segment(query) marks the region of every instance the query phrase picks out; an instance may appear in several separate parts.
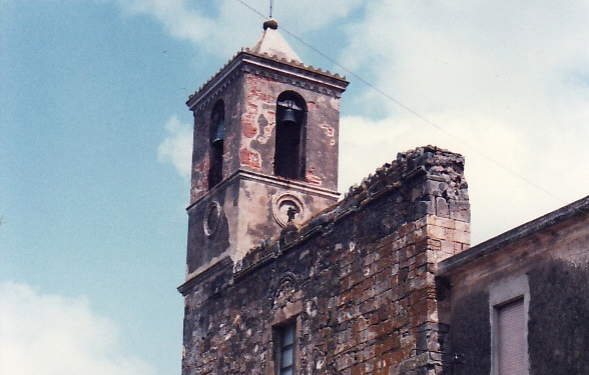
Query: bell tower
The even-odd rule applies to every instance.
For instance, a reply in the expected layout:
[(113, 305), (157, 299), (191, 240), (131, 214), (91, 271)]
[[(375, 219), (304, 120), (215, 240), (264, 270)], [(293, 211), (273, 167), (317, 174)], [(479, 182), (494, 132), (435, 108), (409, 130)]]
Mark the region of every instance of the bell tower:
[(348, 83), (343, 77), (305, 65), (279, 33), (277, 21), (269, 20), (264, 23), (263, 35), (253, 49), (243, 49), (193, 95), (186, 102), (194, 117), (194, 131), (190, 204), (187, 209), (189, 220), (187, 259), (187, 282), (221, 261), (229, 259), (234, 263), (242, 259), (246, 252), (264, 240), (279, 234), (284, 226), (302, 223), (337, 200), (338, 139), (339, 129), (339, 100)]

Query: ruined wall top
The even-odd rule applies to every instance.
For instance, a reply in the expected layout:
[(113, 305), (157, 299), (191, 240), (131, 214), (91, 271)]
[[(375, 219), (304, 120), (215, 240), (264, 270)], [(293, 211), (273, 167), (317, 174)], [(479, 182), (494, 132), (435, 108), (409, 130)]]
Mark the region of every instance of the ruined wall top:
[[(383, 236), (394, 231), (403, 225), (417, 220), (427, 215), (434, 215), (439, 217), (462, 222), (466, 224), (470, 223), (470, 209), (468, 197), (468, 186), (464, 176), (464, 156), (433, 146), (429, 145), (398, 154), (396, 159), (384, 165), (357, 185), (351, 187), (343, 200), (335, 204), (299, 227), (292, 225), (285, 227), (279, 236), (265, 241), (251, 251), (235, 266), (234, 271), (238, 274), (246, 271), (265, 261), (278, 255), (316, 235), (331, 231), (342, 220), (365, 209), (375, 222), (380, 223), (380, 231)], [(390, 203), (386, 205), (375, 204), (386, 199)]]

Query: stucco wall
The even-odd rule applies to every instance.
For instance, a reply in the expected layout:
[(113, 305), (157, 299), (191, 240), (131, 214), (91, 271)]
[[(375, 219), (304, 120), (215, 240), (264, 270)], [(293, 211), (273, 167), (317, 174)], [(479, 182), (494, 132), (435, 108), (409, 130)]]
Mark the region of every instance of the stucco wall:
[(530, 286), (529, 344), (530, 354), (531, 374), (542, 375), (589, 374), (589, 264), (576, 264), (563, 260), (555, 259), (547, 262), (529, 272)]
[(216, 102), (222, 99), (225, 105), (225, 135), (223, 177), (227, 178), (240, 169), (268, 175), (274, 175), (274, 160), (277, 99), (284, 91), (294, 91), (304, 99), (306, 107), (305, 155), (306, 163), (303, 182), (332, 191), (337, 191), (339, 119), (339, 99), (348, 83), (340, 77), (315, 71), (311, 68), (286, 64), (242, 52), (189, 99), (188, 103), (195, 116), (192, 167), (191, 205), (208, 192), (208, 170), (210, 166), (209, 143), (209, 128), (212, 122), (211, 113)]
[(448, 344), (443, 346), (443, 350), (447, 355), (449, 366), (446, 373), (452, 375), (489, 375), (491, 370), (491, 358), (490, 349), (491, 331), (488, 301), (489, 296), (486, 290), (478, 290), (468, 294), (457, 300), (452, 307), (453, 313), (449, 322), (449, 331), (447, 339)]
[[(587, 259), (589, 252), (589, 219), (578, 206), (581, 202), (554, 212), (471, 249), (442, 263), (441, 268), (446, 270), (438, 274), (438, 280), (452, 297), (441, 313), (443, 323), (449, 324), (449, 334), (444, 350), (450, 355), (456, 355), (459, 359), (448, 374), (491, 374), (493, 348), (493, 322), (491, 311), (497, 300), (489, 294), (499, 292), (508, 296), (521, 293), (513, 290), (520, 288), (526, 304), (527, 361), (530, 374), (589, 374), (589, 263)], [(513, 279), (526, 284), (524, 288), (514, 286)]]

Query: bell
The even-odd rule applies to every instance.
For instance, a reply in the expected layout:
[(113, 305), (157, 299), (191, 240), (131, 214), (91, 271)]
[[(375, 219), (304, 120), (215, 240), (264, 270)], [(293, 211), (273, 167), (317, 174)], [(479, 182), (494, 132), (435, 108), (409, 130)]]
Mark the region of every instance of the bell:
[(289, 124), (297, 124), (296, 114), (294, 109), (290, 108), (285, 108), (283, 113), (282, 120), (281, 122), (288, 125)]
[(225, 132), (225, 127), (224, 122), (220, 122), (217, 126), (217, 131), (215, 132), (215, 136), (211, 143), (214, 145), (218, 145), (221, 141), (222, 143), (224, 138)]

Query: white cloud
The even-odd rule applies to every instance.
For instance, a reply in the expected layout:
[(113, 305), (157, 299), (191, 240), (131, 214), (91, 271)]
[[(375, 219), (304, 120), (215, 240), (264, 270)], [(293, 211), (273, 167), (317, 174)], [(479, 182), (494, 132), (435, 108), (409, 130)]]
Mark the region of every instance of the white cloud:
[[(368, 88), (350, 103), (361, 116), (344, 118), (342, 122), (342, 179), (351, 172), (346, 170), (355, 164), (354, 175), (366, 175), (365, 166), (374, 161), (374, 168), (395, 156), (396, 152), (427, 144), (433, 144), (465, 154), (473, 217), (473, 239), (476, 243), (588, 194), (586, 176), (589, 171), (589, 159), (583, 156), (589, 134), (589, 50), (587, 43), (589, 32), (585, 22), (589, 17), (589, 3), (578, 0), (563, 5), (548, 1), (529, 3), (484, 0), (472, 2), (449, 1), (438, 3), (426, 1), (375, 1), (368, 4), (364, 18), (348, 26), (349, 45), (342, 53), (342, 61), (385, 92), (452, 134), (452, 138)], [(370, 120), (371, 112), (383, 107), (386, 118), (378, 121)], [(363, 156), (346, 157), (346, 153), (359, 149), (367, 150)], [(388, 151), (389, 155), (377, 162), (381, 154)], [(349, 77), (353, 85), (362, 84)], [(346, 126), (354, 129), (352, 135)]]
[(175, 115), (166, 123), (165, 127), (169, 134), (163, 142), (158, 147), (158, 157), (161, 162), (168, 162), (173, 165), (181, 176), (186, 178), (190, 178), (191, 168), (192, 144), (192, 126), (189, 124), (184, 124), (179, 121)]
[[(301, 32), (306, 31), (310, 31), (324, 27), (328, 24), (347, 17), (365, 3), (363, 0), (324, 0), (320, 1), (312, 0), (300, 0), (298, 1), (281, 1), (275, 2), (275, 11), (273, 16), (282, 24), (296, 24), (296, 28)], [(263, 0), (257, 2), (260, 9), (266, 9), (268, 2)]]
[[(112, 0), (128, 15), (146, 15), (152, 17), (162, 24), (165, 31), (175, 38), (189, 41), (208, 53), (228, 58), (243, 47), (253, 47), (262, 33), (262, 17), (254, 11), (258, 11), (266, 17), (269, 13), (269, 4), (267, 0), (244, 0), (247, 6), (236, 0), (226, 0), (211, 2), (207, 0)], [(362, 4), (362, 0), (324, 0), (320, 2), (313, 0), (299, 0), (301, 1), (275, 2), (273, 16), (293, 32), (309, 32), (345, 17)]]
[[(477, 242), (508, 229), (515, 223), (526, 221), (528, 212), (524, 211), (512, 213), (511, 220), (505, 220), (505, 215), (497, 209), (505, 209), (505, 205), (517, 206), (518, 201), (525, 198), (530, 187), (524, 185), (513, 175), (495, 163), (518, 170), (521, 161), (528, 151), (524, 135), (516, 129), (512, 129), (504, 124), (497, 124), (493, 127), (481, 127), (475, 132), (466, 132), (472, 123), (485, 123), (488, 119), (478, 118), (476, 114), (457, 116), (451, 113), (430, 117), (431, 122), (444, 124), (444, 132), (416, 118), (388, 119), (369, 121), (362, 117), (343, 117), (341, 121), (340, 146), (340, 190), (345, 192), (349, 186), (360, 182), (362, 178), (373, 172), (384, 163), (393, 160), (397, 153), (430, 144), (460, 153), (466, 158), (466, 177), (469, 182), (477, 181), (469, 185), (471, 204), (478, 210), (473, 210), (473, 241)], [(452, 135), (460, 135), (458, 139)], [(501, 176), (500, 182), (496, 177)]]
[(68, 298), (56, 295), (42, 295), (24, 284), (4, 282), (0, 286), (2, 301), (0, 305), (0, 373), (8, 375), (101, 375), (105, 374), (118, 375), (152, 375), (156, 372), (150, 365), (137, 358), (123, 355), (119, 340), (119, 334), (114, 323), (92, 311), (89, 302), (86, 298)]
[(203, 16), (189, 6), (187, 0), (132, 0), (128, 1), (120, 0), (113, 0), (117, 2), (122, 9), (132, 15), (138, 14), (151, 16), (158, 20), (163, 26), (165, 30), (175, 37), (182, 40), (188, 40), (197, 44), (205, 42), (207, 38), (214, 29), (214, 24), (212, 20)]

